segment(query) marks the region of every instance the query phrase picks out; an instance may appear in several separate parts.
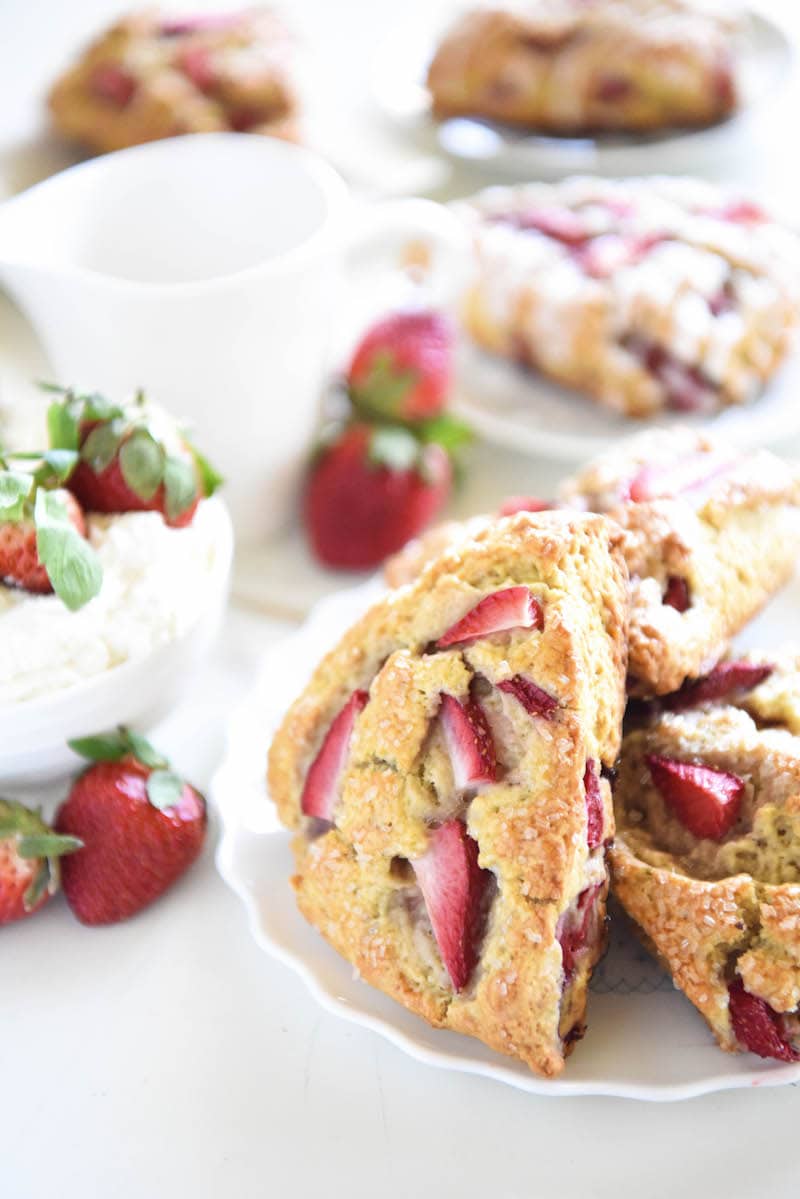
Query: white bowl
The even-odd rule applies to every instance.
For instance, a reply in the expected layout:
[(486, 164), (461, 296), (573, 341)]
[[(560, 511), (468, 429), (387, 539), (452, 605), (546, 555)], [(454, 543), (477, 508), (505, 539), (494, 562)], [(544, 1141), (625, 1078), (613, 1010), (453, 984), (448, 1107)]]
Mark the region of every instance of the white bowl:
[(38, 784), (73, 771), (77, 760), (66, 741), (126, 723), (145, 733), (177, 705), (191, 687), (194, 672), (206, 656), (218, 632), (226, 606), (233, 552), (233, 529), (226, 507), (219, 498), (206, 501), (213, 514), (217, 552), (201, 610), (193, 624), (178, 636), (137, 658), (46, 696), (3, 706), (0, 716), (0, 783), (4, 786)]

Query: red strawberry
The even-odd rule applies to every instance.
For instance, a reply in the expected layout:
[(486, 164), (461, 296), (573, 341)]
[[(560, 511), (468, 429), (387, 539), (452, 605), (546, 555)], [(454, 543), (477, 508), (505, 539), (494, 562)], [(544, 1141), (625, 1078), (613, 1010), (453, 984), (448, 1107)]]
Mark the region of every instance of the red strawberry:
[(346, 379), (351, 396), (357, 408), (384, 418), (412, 421), (436, 416), (445, 407), (452, 382), (453, 331), (450, 322), (441, 314), (430, 311), (396, 313), (380, 321), (370, 329), (358, 344), (348, 369)]
[(586, 241), (591, 235), (590, 229), (581, 217), (568, 208), (554, 207), (533, 208), (501, 219), (523, 230), (534, 230), (552, 239), (569, 246), (576, 246)]
[(664, 235), (658, 234), (631, 236), (622, 236), (615, 234), (605, 234), (593, 238), (574, 250), (574, 258), (586, 273), (595, 278), (607, 278), (613, 276), (616, 271), (635, 264), (642, 260), (654, 247), (665, 240)]
[(462, 990), (468, 983), (478, 959), (478, 952), (485, 915), (487, 887), (491, 880), (491, 873), (478, 865), (478, 844), (469, 836), (463, 823), (457, 819), (431, 830), (428, 850), (424, 856), (412, 862), (444, 966), (456, 991)]
[(169, 770), (167, 762), (142, 738), (124, 729), (117, 733), (69, 743), (72, 748), (95, 761), (75, 782), (56, 817), (57, 831), (79, 837), (85, 846), (65, 861), (62, 871), (64, 892), (71, 909), (81, 922), (92, 926), (126, 920), (162, 895), (200, 855), (208, 825), (205, 801), (197, 791)]
[(687, 581), (679, 576), (670, 576), (667, 581), (667, 586), (662, 599), (663, 604), (671, 607), (680, 613), (686, 612), (690, 606), (691, 600)]
[(709, 210), (708, 214), (720, 219), (734, 223), (751, 224), (764, 222), (769, 219), (763, 208), (751, 201), (744, 199), (731, 201), (717, 209)]
[(60, 878), (59, 858), (80, 848), (83, 842), (73, 837), (56, 835), (39, 815), (20, 804), (0, 799), (0, 926), (25, 918), (41, 908), (58, 889)]
[(524, 676), (516, 675), (497, 684), (499, 690), (514, 696), (523, 707), (532, 715), (541, 717), (550, 720), (558, 707), (558, 703), (555, 698)]
[(492, 634), (519, 628), (543, 628), (544, 618), (541, 606), (526, 586), (514, 586), (491, 593), (485, 597), (442, 635), (436, 643), (440, 649), (459, 644)]
[(574, 971), (578, 955), (591, 944), (593, 938), (597, 936), (598, 910), (598, 900), (604, 884), (598, 884), (582, 891), (576, 901), (560, 919), (556, 934), (562, 951), (562, 968), (567, 982)]
[(479, 784), (493, 782), (497, 776), (496, 754), (491, 732), (482, 709), (477, 701), (471, 698), (464, 705), (448, 693), (441, 693), (440, 716), (453, 772), (456, 788), (461, 791)]
[(55, 592), (71, 611), (80, 608), (99, 592), (102, 582), (102, 569), (95, 553), (86, 539), (86, 525), (81, 507), (75, 498), (59, 485), (72, 469), (76, 454), (57, 451), (42, 456), (37, 467), (25, 471), (9, 468), (15, 464), (14, 456), (0, 457), (0, 583), (41, 594)]
[(759, 664), (742, 661), (729, 661), (720, 663), (705, 677), (693, 682), (688, 682), (678, 691), (662, 700), (662, 706), (669, 710), (680, 711), (710, 701), (725, 698), (735, 693), (750, 691), (766, 680), (773, 672), (775, 668), (772, 664)]
[(132, 100), (138, 88), (137, 81), (127, 70), (115, 63), (98, 64), (93, 70), (90, 77), (89, 86), (93, 94), (121, 109), (125, 108)]
[(529, 512), (534, 513), (552, 509), (554, 505), (549, 501), (535, 496), (509, 496), (501, 505), (497, 514), (502, 517), (514, 515), (519, 512)]
[[(44, 594), (51, 593), (54, 589), (46, 568), (41, 562), (37, 548), (37, 528), (32, 518), (18, 522), (0, 522), (0, 581), (16, 586), (30, 592)], [(64, 505), (69, 520), (81, 538), (86, 538), (86, 525), (82, 507), (68, 491), (53, 492)]]
[(602, 842), (604, 819), (604, 809), (599, 779), (595, 762), (591, 759), (587, 759), (584, 777), (584, 783), (587, 819), (587, 843), (590, 850), (597, 848)]
[(356, 690), (334, 719), (308, 772), (301, 798), (301, 809), (307, 815), (332, 822), (334, 809), (339, 796), (339, 782), (346, 760), (351, 737), (357, 716), (367, 704), (369, 696), (365, 690)]
[(307, 483), (304, 506), (306, 528), (316, 557), (328, 566), (350, 569), (369, 569), (400, 548), (429, 524), (445, 503), (451, 488), (452, 470), (447, 454), (438, 444), (420, 445), (411, 433), (399, 427), (375, 427), (359, 422), (347, 426), (325, 447), (313, 463)]
[(50, 387), (62, 396), (51, 404), (48, 415), (51, 449), (78, 454), (78, 460), (68, 480), (69, 487), (87, 511), (118, 513), (133, 511), (156, 511), (162, 513), (167, 524), (180, 528), (191, 523), (201, 497), (212, 495), (222, 480), (210, 465), (165, 416), (148, 404), (140, 392), (133, 403), (116, 407), (97, 394), (83, 395), (68, 389)]
[(787, 1062), (800, 1061), (800, 1053), (783, 1037), (778, 1016), (764, 1000), (753, 995), (746, 991), (741, 980), (737, 978), (729, 987), (729, 1008), (734, 1034), (744, 1048), (764, 1058), (772, 1058)]
[(744, 780), (737, 775), (705, 766), (683, 762), (650, 753), (646, 758), (653, 782), (665, 802), (683, 824), (694, 836), (720, 841), (737, 821), (745, 785)]

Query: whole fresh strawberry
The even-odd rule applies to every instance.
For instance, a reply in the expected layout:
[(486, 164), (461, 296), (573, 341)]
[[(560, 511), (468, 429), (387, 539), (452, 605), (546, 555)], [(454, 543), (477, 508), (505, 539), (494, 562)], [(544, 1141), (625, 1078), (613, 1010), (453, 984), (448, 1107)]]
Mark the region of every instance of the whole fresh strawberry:
[(84, 847), (64, 862), (63, 888), (68, 904), (81, 922), (90, 925), (111, 924), (131, 917), (163, 894), (188, 868), (202, 851), (207, 825), (206, 803), (200, 794), (171, 770), (168, 763), (144, 738), (123, 727), (115, 732), (70, 742), (70, 747), (94, 763), (75, 781), (55, 820), (57, 831), (81, 838)]
[(53, 386), (60, 398), (52, 403), (48, 412), (48, 427), (51, 447), (77, 453), (77, 461), (67, 485), (88, 512), (120, 513), (132, 511), (159, 511), (170, 526), (181, 527), (190, 524), (201, 498), (212, 495), (222, 479), (166, 414), (147, 402), (141, 391), (130, 405), (115, 406), (98, 394), (82, 394)]
[(41, 456), (37, 454), (0, 456), (0, 583), (40, 594), (55, 592), (71, 611), (80, 608), (98, 593), (102, 584), (102, 568), (96, 554), (86, 538), (86, 524), (80, 503), (61, 485), (73, 468), (77, 457), (73, 452), (56, 450)]
[(43, 820), (39, 814), (18, 803), (0, 799), (0, 925), (8, 924), (24, 918), (39, 910), (59, 888), (61, 857), (81, 848), (82, 842), (75, 837), (57, 835)]
[(440, 444), (422, 444), (406, 429), (390, 426), (374, 426), (357, 422), (338, 428), (315, 457), (307, 483), (304, 504), (305, 522), (313, 551), (322, 564), (347, 569), (367, 569), (377, 565), (422, 530), (435, 517), (449, 496), (453, 472), (448, 454)]
[(367, 415), (393, 420), (414, 421), (428, 419), (439, 414), (445, 406), (452, 383), (454, 338), (451, 324), (442, 314), (431, 311), (410, 311), (393, 314), (374, 325), (358, 344), (347, 371), (346, 380), (351, 398), (357, 410)]

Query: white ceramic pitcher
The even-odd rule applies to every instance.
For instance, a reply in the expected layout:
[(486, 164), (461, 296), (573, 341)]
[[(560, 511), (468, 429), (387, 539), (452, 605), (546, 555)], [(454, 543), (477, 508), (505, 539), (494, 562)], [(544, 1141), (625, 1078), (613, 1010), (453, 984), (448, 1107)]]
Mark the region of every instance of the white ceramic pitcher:
[(356, 211), (343, 181), (331, 167), (308, 151), (271, 139), (230, 133), (178, 137), (111, 154), (69, 169), (0, 206), (0, 280), (30, 319), (51, 362), (53, 380), (98, 390), (118, 400), (139, 386), (193, 426), (196, 440), (227, 478), (226, 492), (240, 539), (251, 541), (286, 522), (295, 499), (296, 485), (318, 408), (333, 308), (341, 294), (345, 252), (366, 240), (377, 248), (406, 239), (422, 239), (454, 266), (463, 255), (463, 239), (447, 211), (425, 200), (403, 199)]

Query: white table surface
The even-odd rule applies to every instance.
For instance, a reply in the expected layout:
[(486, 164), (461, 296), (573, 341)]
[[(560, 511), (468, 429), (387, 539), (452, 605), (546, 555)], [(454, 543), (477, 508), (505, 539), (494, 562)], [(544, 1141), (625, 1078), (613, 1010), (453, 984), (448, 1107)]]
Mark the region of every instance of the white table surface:
[[(608, 1100), (551, 1100), (525, 1095), (483, 1080), (424, 1068), (374, 1036), (322, 1013), (290, 972), (262, 954), (249, 936), (239, 904), (214, 873), (212, 836), (203, 860), (162, 902), (126, 925), (100, 930), (83, 929), (60, 901), (26, 924), (3, 929), (0, 965), (0, 1195), (4, 1199), (209, 1199), (264, 1196), (495, 1196), (499, 1199), (703, 1196), (788, 1198), (797, 1194), (795, 1127), (800, 1117), (800, 1089), (726, 1093), (670, 1106)], [(60, 152), (38, 132), (38, 93), (73, 43), (122, 6), (95, 0), (0, 0), (0, 194), (52, 168)], [(366, 0), (306, 0), (285, 6), (317, 47), (327, 48), (340, 89), (331, 122), (338, 125), (340, 162), (382, 166), (375, 190), (458, 189), (464, 184), (436, 161), (412, 159), (365, 109), (363, 69), (370, 39), (397, 18), (397, 5)], [(290, 625), (236, 608), (190, 702), (164, 723), (158, 739), (189, 777), (205, 786), (221, 752), (226, 714), (252, 683), (261, 651)], [(480, 507), (504, 491), (550, 487), (554, 469), (485, 448), (478, 453), (472, 488), (459, 505)], [(290, 561), (303, 590), (297, 608), (326, 586), (289, 541), (273, 553), (274, 574)], [(0, 382), (14, 384), (10, 360), (27, 334), (7, 307), (0, 311)], [(773, 172), (789, 190), (796, 186), (794, 143), (757, 173), (761, 184)], [(424, 0), (404, 0), (402, 13), (425, 12)]]

